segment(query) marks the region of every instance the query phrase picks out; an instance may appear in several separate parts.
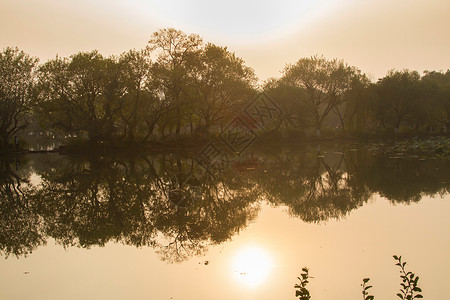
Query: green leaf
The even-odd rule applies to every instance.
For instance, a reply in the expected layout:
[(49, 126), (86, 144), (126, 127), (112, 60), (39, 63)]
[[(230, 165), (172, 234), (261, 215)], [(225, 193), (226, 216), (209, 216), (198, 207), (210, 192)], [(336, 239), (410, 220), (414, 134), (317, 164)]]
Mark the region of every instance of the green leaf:
[(424, 297), (420, 294), (419, 294), (414, 297), (415, 298), (422, 298)]
[(375, 297), (371, 295), (367, 297), (366, 300), (373, 300), (374, 298)]
[(365, 287), (365, 290), (367, 290), (373, 287), (374, 286), (369, 286)]
[(365, 283), (366, 283), (371, 279), (369, 278), (364, 278), (363, 281)]
[(401, 299), (403, 299), (403, 295), (399, 293), (395, 294)]
[(412, 290), (418, 292), (422, 292), (422, 291), (420, 287), (416, 287)]
[(399, 259), (397, 255), (395, 255), (392, 257), (396, 260), (398, 260)]

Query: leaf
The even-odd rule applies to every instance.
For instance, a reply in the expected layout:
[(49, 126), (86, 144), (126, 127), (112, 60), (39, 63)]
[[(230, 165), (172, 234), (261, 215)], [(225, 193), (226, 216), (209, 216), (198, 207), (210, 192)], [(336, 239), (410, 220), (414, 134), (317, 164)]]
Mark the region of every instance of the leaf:
[(420, 287), (416, 287), (412, 290), (418, 292), (422, 292), (422, 291)]
[(424, 297), (420, 294), (419, 294), (414, 297), (415, 298), (422, 298)]
[(365, 287), (365, 290), (367, 290), (373, 287), (374, 286), (369, 286)]
[(401, 299), (403, 299), (403, 295), (399, 293), (395, 294)]
[(371, 295), (367, 297), (366, 296), (366, 300), (373, 300), (374, 298), (375, 297)]
[(369, 278), (364, 278), (363, 281), (365, 283), (366, 283), (371, 279)]
[(396, 260), (398, 260), (398, 256), (396, 255), (395, 255), (392, 257)]

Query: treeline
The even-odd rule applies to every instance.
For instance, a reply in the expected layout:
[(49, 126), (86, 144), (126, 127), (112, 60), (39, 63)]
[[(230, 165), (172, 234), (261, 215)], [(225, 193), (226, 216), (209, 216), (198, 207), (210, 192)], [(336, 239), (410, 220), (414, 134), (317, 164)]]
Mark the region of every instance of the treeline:
[(450, 117), (450, 69), (445, 72), (428, 71), (421, 77), (417, 71), (401, 70), (403, 71), (392, 70), (384, 77), (373, 83), (355, 67), (349, 66), (341, 60), (328, 60), (323, 57), (316, 56), (309, 58), (303, 58), (294, 64), (286, 66), (281, 78), (268, 80), (263, 89), (274, 98), (283, 108), (285, 119), (286, 128), (297, 128), (304, 132), (315, 130), (312, 134), (320, 135), (323, 128), (327, 133), (356, 136), (373, 135), (418, 134), (433, 132), (445, 133), (449, 125)]
[(68, 58), (57, 57), (39, 65), (38, 60), (15, 48), (5, 48), (0, 54), (0, 148), (7, 148), (20, 138), (37, 133), (64, 138), (70, 137), (93, 143), (144, 143), (190, 136), (197, 139), (218, 132), (227, 125), (258, 92), (265, 91), (284, 112), (278, 120), (279, 132), (295, 131), (308, 135), (333, 134), (354, 135), (412, 132), (417, 133), (429, 131), (445, 132), (449, 124), (450, 108), (450, 72), (427, 72), (422, 77), (415, 71), (392, 71), (374, 84), (359, 70), (337, 59), (331, 60), (318, 56), (300, 59), (296, 64), (286, 66), (280, 79), (269, 79), (260, 87), (253, 70), (245, 65), (244, 61), (226, 48), (203, 42), (197, 34), (188, 35), (175, 29), (163, 29), (154, 33), (145, 49), (128, 51), (118, 56), (103, 57), (98, 51), (76, 53)]

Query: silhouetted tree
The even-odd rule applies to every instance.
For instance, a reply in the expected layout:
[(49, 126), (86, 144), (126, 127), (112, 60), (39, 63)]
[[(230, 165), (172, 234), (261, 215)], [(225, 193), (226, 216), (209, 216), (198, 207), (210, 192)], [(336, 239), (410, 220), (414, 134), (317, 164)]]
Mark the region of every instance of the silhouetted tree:
[(104, 140), (111, 141), (116, 134), (117, 124), (123, 104), (123, 95), (125, 91), (124, 80), (121, 78), (122, 74), (121, 65), (117, 63), (115, 58), (104, 58), (96, 51), (91, 52), (82, 52), (72, 56), (68, 59), (57, 58), (49, 61), (40, 68), (40, 93), (42, 101), (41, 114), (50, 127), (61, 130), (65, 134), (87, 135), (89, 141), (96, 142)]
[(252, 69), (244, 65), (244, 61), (240, 58), (236, 57), (234, 53), (229, 52), (226, 47), (220, 47), (212, 44), (208, 44), (194, 57), (195, 61), (192, 68), (189, 70), (192, 80), (192, 89), (189, 89), (190, 95), (190, 103), (194, 108), (194, 113), (199, 121), (203, 123), (206, 134), (212, 125), (216, 125), (228, 118), (228, 120), (233, 113), (237, 115), (237, 111), (245, 100), (251, 99), (256, 81), (256, 77)]
[(182, 112), (182, 107), (185, 103), (184, 98), (184, 90), (188, 82), (188, 73), (191, 66), (189, 57), (196, 54), (202, 44), (202, 40), (199, 36), (194, 34), (188, 35), (181, 31), (172, 28), (160, 30), (154, 33), (148, 43), (147, 49), (151, 52), (156, 54), (157, 58), (155, 62), (152, 66), (151, 74), (159, 94), (161, 98), (164, 98), (166, 102), (170, 103), (170, 112), (174, 111), (174, 117), (170, 119), (171, 114), (167, 114), (164, 125), (161, 126), (163, 133), (168, 123), (173, 122), (176, 127), (175, 131), (176, 135), (180, 135), (183, 117)]
[(288, 84), (292, 86), (301, 88), (305, 90), (307, 97), (297, 99), (300, 101), (304, 101), (309, 112), (313, 118), (317, 134), (320, 135), (320, 130), (325, 119), (333, 109), (344, 102), (343, 94), (351, 88), (352, 77), (359, 72), (354, 68), (347, 66), (343, 61), (335, 59), (331, 60), (327, 60), (322, 56), (314, 56), (310, 58), (303, 58), (293, 65), (289, 65), (284, 69), (283, 79)]
[(439, 126), (445, 132), (450, 126), (450, 70), (448, 70), (444, 73), (435, 71), (429, 72), (427, 71), (421, 80), (423, 83), (427, 102), (427, 106), (423, 108), (424, 110), (432, 120), (427, 120), (429, 124)]
[(35, 82), (35, 68), (38, 62), (38, 58), (34, 58), (15, 48), (5, 48), (0, 54), (0, 149), (4, 148), (11, 144), (12, 139), (31, 122), (30, 119), (32, 109), (36, 101), (33, 90)]
[(397, 134), (399, 128), (413, 112), (415, 110), (420, 110), (422, 109), (420, 101), (420, 75), (415, 71), (410, 71), (406, 70), (402, 71), (393, 71), (395, 70), (389, 72), (387, 76), (379, 80), (376, 86), (376, 90), (378, 97), (375, 104), (376, 116), (383, 126), (384, 128), (388, 124), (393, 126)]

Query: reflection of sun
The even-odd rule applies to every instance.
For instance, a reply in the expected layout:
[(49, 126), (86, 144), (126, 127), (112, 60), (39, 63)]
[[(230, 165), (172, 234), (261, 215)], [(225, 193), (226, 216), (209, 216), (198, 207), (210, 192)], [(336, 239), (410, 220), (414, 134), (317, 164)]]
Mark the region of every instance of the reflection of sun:
[(235, 277), (240, 281), (244, 283), (250, 287), (254, 287), (264, 282), (267, 278), (272, 268), (272, 262), (271, 258), (265, 250), (259, 247), (255, 246), (249, 246), (242, 249), (237, 253), (233, 259), (232, 266)]

